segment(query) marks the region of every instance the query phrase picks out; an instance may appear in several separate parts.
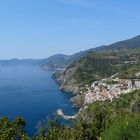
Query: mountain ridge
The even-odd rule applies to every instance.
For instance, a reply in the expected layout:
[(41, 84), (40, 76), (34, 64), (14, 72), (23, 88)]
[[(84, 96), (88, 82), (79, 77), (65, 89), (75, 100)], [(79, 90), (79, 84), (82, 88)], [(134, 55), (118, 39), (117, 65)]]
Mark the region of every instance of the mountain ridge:
[(46, 65), (50, 67), (66, 67), (74, 62), (78, 60), (82, 57), (86, 56), (89, 52), (93, 52), (93, 51), (97, 52), (108, 51), (113, 51), (128, 50), (133, 48), (137, 48), (140, 47), (140, 35), (138, 35), (132, 38), (121, 41), (114, 43), (113, 43), (109, 45), (104, 45), (97, 47), (91, 48), (84, 51), (81, 51), (71, 55), (60, 54), (56, 54), (51, 56), (47, 58), (41, 59), (19, 59), (15, 58), (7, 60), (0, 60), (0, 65), (32, 65), (37, 65), (42, 66)]

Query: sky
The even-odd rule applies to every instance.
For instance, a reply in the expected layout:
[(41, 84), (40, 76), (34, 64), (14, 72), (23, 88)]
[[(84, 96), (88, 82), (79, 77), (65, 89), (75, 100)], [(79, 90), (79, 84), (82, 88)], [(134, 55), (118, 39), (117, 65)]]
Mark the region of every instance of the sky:
[(0, 59), (23, 58), (45, 58), (58, 53), (65, 54), (72, 54), (84, 50), (102, 45), (110, 44), (115, 42), (133, 37), (140, 34), (140, 0), (76, 0), (0, 0)]

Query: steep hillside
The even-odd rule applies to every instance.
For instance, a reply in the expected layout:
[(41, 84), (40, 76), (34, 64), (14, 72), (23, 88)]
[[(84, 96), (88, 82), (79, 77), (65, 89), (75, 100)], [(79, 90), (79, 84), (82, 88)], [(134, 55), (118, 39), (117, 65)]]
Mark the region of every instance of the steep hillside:
[(83, 87), (90, 86), (94, 81), (99, 80), (105, 78), (107, 78), (116, 73), (119, 73), (120, 78), (124, 78), (125, 76), (125, 74), (127, 74), (127, 78), (131, 77), (132, 73), (134, 74), (135, 73), (140, 71), (139, 66), (140, 60), (139, 53), (140, 55), (140, 50), (138, 47), (137, 49), (133, 49), (125, 51), (111, 52), (112, 51), (100, 52), (94, 52), (88, 53), (88, 55), (84, 57), (72, 64), (61, 74), (56, 73), (56, 75), (55, 75), (58, 82), (62, 84), (60, 84), (61, 89), (71, 92), (77, 93), (81, 92)]

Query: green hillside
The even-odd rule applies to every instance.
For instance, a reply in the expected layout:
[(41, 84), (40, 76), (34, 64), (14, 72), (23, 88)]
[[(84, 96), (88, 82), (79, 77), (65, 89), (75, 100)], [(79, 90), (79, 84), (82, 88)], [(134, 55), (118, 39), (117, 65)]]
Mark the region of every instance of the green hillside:
[(61, 88), (67, 91), (72, 91), (77, 92), (77, 88), (83, 87), (87, 85), (90, 86), (94, 81), (104, 79), (102, 78), (107, 78), (114, 74), (119, 73), (119, 78), (133, 78), (135, 73), (140, 71), (140, 50), (139, 48), (135, 49), (137, 48), (134, 49), (125, 50), (114, 52), (115, 51), (96, 52), (92, 52), (88, 53), (85, 57), (83, 57), (79, 60), (68, 66), (65, 72), (61, 74), (56, 73), (56, 78), (61, 84)]

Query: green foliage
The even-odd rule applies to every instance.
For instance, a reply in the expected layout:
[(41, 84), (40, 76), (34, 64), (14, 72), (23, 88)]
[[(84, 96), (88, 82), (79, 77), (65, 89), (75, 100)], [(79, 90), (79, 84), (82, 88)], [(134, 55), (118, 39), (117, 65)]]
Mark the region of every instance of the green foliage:
[(130, 118), (130, 116), (126, 118), (125, 117), (119, 118), (112, 124), (114, 125), (110, 125), (112, 126), (104, 132), (102, 136), (102, 140), (139, 140), (140, 138), (140, 115), (136, 115), (138, 116), (131, 116)]
[(6, 117), (0, 119), (0, 140), (14, 140), (18, 139), (23, 140), (29, 140), (29, 139), (25, 133), (24, 130), (25, 122), (19, 115), (13, 122), (9, 121), (10, 120)]
[(87, 108), (87, 109), (82, 112), (81, 113), (81, 114), (78, 119), (78, 123), (76, 124), (78, 124), (77, 129), (79, 128), (83, 128), (79, 132), (81, 132), (81, 134), (85, 134), (83, 136), (84, 139), (93, 140), (97, 140), (100, 136), (102, 132), (103, 132), (105, 128), (109, 126), (111, 119), (111, 112), (112, 112), (111, 110), (106, 108), (105, 104), (103, 104), (99, 102), (97, 103), (95, 104), (97, 105), (92, 105)]
[(119, 75), (120, 78), (125, 79), (133, 79), (137, 78), (135, 75), (136, 73), (140, 71), (140, 63), (136, 64), (134, 64), (130, 66), (127, 70), (122, 70)]
[(77, 81), (79, 83), (83, 82), (83, 84), (89, 84), (96, 80), (102, 79), (103, 78), (108, 77), (119, 71), (120, 67), (120, 66), (115, 67), (117, 66), (116, 65), (120, 62), (120, 59), (119, 59), (114, 56), (109, 55), (104, 53), (102, 54), (95, 55), (94, 53), (92, 54), (91, 52), (91, 54), (84, 58), (83, 57), (79, 63), (82, 63), (77, 69), (73, 76)]

